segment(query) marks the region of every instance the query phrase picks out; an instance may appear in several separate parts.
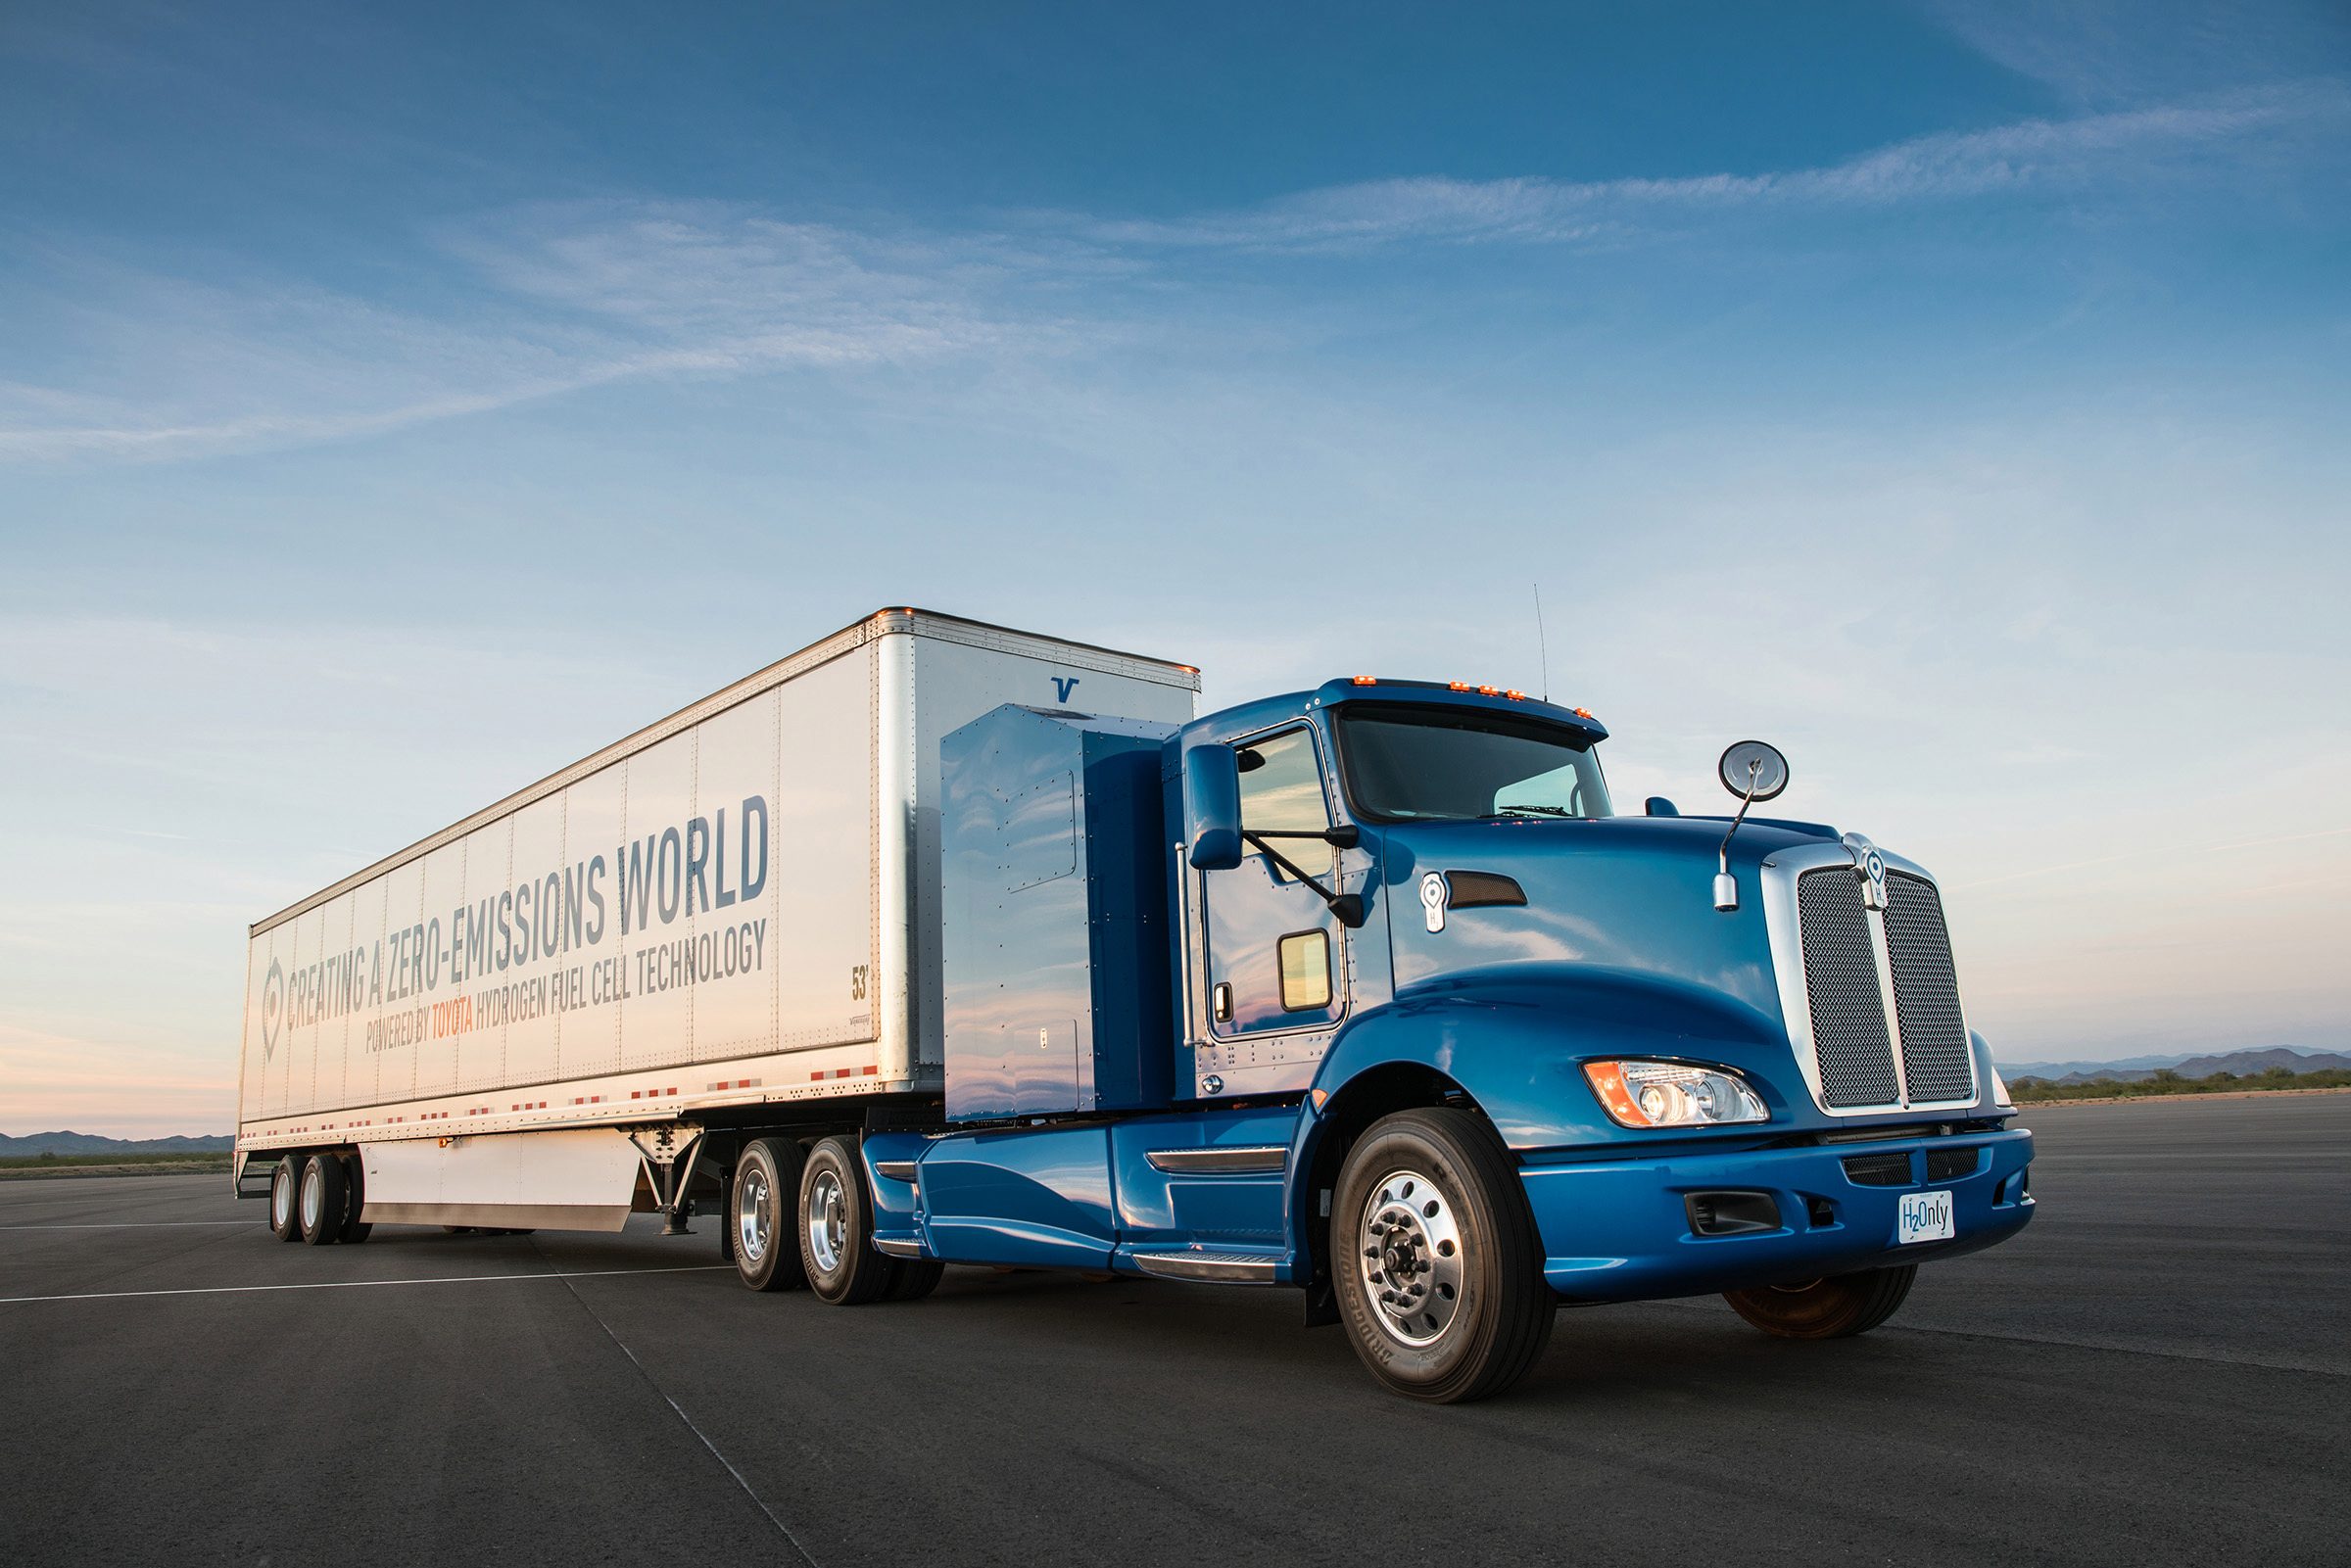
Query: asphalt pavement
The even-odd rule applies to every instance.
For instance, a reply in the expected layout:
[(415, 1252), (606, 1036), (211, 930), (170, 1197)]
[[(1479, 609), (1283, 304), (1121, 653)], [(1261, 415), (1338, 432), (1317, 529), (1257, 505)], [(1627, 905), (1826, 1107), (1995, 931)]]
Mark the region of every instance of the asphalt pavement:
[(618, 1236), (460, 1237), (384, 1226), (362, 1247), (283, 1246), (218, 1177), (86, 1178), (0, 1184), (0, 1558), (29, 1564), (445, 1562), (952, 1564), (1858, 1562), (1938, 1563), (2351, 1563), (2343, 1467), (2351, 1450), (2351, 1095), (2039, 1109), (2035, 1223), (2005, 1247), (1929, 1266), (1894, 1323), (1861, 1340), (1802, 1345), (1760, 1337), (1712, 1301), (1571, 1310), (1521, 1389), (1483, 1404), (1429, 1409), (1382, 1393), (1358, 1367), (1339, 1329), (1303, 1329), (1295, 1293), (957, 1269), (929, 1301), (853, 1309), (744, 1290), (718, 1259), (714, 1219), (669, 1241), (645, 1217)]

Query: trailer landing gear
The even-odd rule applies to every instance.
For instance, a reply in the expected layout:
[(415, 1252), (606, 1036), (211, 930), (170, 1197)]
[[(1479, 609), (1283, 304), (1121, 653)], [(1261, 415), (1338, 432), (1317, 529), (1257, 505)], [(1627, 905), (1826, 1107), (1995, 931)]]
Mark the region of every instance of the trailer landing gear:
[(702, 1132), (697, 1128), (676, 1128), (666, 1125), (651, 1131), (649, 1145), (646, 1138), (632, 1132), (630, 1139), (642, 1158), (644, 1175), (652, 1192), (655, 1206), (664, 1216), (663, 1237), (693, 1235), (689, 1222), (695, 1211), (689, 1194), (702, 1143)]

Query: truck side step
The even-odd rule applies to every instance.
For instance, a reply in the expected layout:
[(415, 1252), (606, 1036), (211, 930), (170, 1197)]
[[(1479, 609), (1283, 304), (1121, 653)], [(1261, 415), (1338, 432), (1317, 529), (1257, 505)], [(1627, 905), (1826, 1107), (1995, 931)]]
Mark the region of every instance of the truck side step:
[(1140, 1272), (1156, 1277), (1239, 1284), (1276, 1284), (1276, 1259), (1261, 1255), (1186, 1252), (1173, 1253), (1138, 1253), (1131, 1255), (1131, 1261)]

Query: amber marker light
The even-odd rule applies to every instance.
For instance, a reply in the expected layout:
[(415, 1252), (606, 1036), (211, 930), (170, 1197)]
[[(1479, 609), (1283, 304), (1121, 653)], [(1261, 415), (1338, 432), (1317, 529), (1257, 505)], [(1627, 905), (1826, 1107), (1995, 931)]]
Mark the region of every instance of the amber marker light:
[(1453, 681), (1448, 683), (1448, 689), (1457, 692), (1470, 692), (1476, 689), (1470, 684), (1461, 681)]
[(1371, 677), (1360, 675), (1352, 678), (1352, 684), (1357, 687), (1371, 687), (1377, 684), (1376, 679)]
[(1512, 689), (1505, 691), (1504, 695), (1511, 701), (1526, 701), (1525, 694), (1520, 690)]
[(1595, 717), (1588, 708), (1578, 707), (1571, 710), (1577, 717), (1589, 720)]
[(1615, 1062), (1594, 1062), (1585, 1065), (1583, 1070), (1594, 1091), (1610, 1117), (1622, 1125), (1640, 1127), (1650, 1125), (1649, 1118), (1643, 1115), (1624, 1084), (1620, 1064)]

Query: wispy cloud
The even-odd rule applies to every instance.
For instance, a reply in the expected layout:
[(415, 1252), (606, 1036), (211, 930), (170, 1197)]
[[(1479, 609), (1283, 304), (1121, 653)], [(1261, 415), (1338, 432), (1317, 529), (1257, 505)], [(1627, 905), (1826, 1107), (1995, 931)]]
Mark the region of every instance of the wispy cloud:
[(1921, 0), (1920, 9), (1984, 57), (2042, 84), (2077, 106), (2114, 107), (2225, 89), (2306, 71), (2314, 61), (2342, 60), (2351, 49), (2351, 15), (2335, 0)]
[(1035, 214), (945, 231), (886, 222), (793, 220), (744, 203), (612, 201), (538, 205), (435, 228), (410, 273), (442, 306), (394, 309), (342, 292), (273, 278), (241, 290), (90, 267), (57, 257), (51, 270), (75, 278), (60, 372), (43, 378), (0, 365), (0, 462), (146, 461), (364, 438), (621, 383), (671, 378), (728, 378), (789, 369), (849, 375), (865, 367), (985, 354), (997, 361), (1072, 355), (1173, 316), (1197, 286), (1180, 258), (1216, 250), (1243, 259), (1427, 244), (1631, 245), (1750, 213), (1881, 210), (1999, 195), (2131, 191), (2279, 142), (2340, 144), (2351, 121), (2351, 83), (2328, 76), (2228, 97), (1911, 139), (1822, 167), (1607, 180), (1403, 178), (1350, 184), (1166, 222)]
[(2351, 84), (2329, 77), (2206, 101), (2060, 119), (2033, 119), (1973, 132), (1936, 134), (1907, 140), (1830, 166), (1760, 173), (1577, 181), (1518, 177), (1474, 181), (1436, 177), (1380, 180), (1312, 191), (1256, 207), (1172, 222), (1108, 222), (1089, 230), (1107, 243), (1142, 246), (1200, 246), (1290, 250), (1326, 249), (1415, 241), (1606, 242), (1619, 240), (1662, 219), (1767, 207), (1865, 208), (2078, 187), (2096, 179), (2158, 174), (2192, 153), (2284, 130), (2315, 130), (2351, 123)]
[(477, 223), (446, 225), (431, 238), (444, 263), (456, 261), (467, 296), (443, 316), (388, 310), (329, 290), (272, 287), (247, 295), (162, 279), (128, 279), (87, 331), (100, 376), (151, 389), (146, 399), (0, 381), (0, 461), (98, 456), (137, 460), (370, 436), (620, 382), (667, 377), (733, 376), (786, 367), (843, 368), (1042, 340), (1056, 329), (1048, 316), (991, 310), (988, 286), (1009, 264), (987, 249), (881, 239), (833, 225), (783, 222), (740, 206), (602, 203), (534, 207)]

